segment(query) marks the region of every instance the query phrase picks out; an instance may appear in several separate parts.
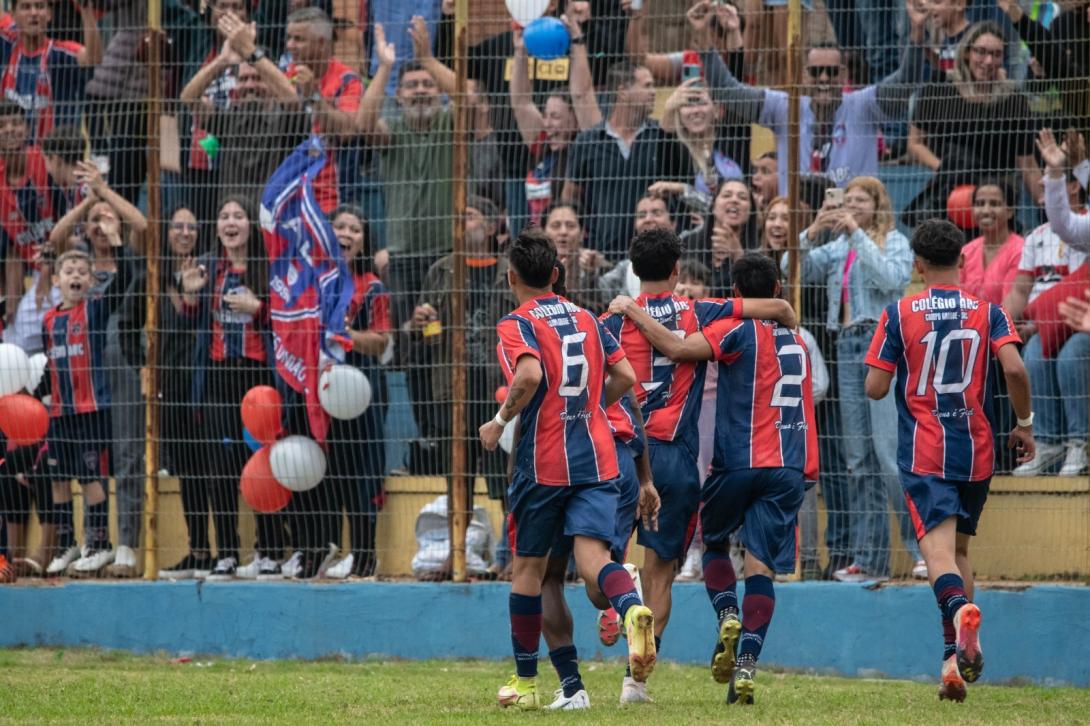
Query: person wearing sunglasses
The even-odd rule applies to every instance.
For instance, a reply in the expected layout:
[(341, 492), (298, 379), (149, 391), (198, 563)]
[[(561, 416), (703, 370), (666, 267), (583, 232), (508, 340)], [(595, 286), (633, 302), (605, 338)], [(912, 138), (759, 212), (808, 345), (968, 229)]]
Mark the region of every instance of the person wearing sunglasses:
[[(922, 45), (927, 12), (910, 0), (906, 8), (910, 24), (909, 42), (898, 70), (877, 84), (845, 92), (844, 87), (850, 83), (844, 67), (842, 50), (834, 44), (820, 44), (810, 49), (805, 58), (804, 94), (800, 100), (800, 171), (825, 176), (841, 186), (855, 176), (878, 174), (877, 137), (884, 123), (906, 118), (910, 96), (923, 81), (926, 64), (925, 50)], [(777, 154), (780, 159), (788, 159), (788, 142), (796, 132), (788, 126), (788, 94), (784, 91), (750, 86), (739, 81), (732, 75), (712, 45), (710, 34), (711, 5), (709, 0), (699, 0), (687, 13), (705, 70), (705, 78), (713, 97), (735, 121), (758, 124), (773, 129), (777, 139)], [(779, 195), (787, 194), (787, 165), (779, 165)]]

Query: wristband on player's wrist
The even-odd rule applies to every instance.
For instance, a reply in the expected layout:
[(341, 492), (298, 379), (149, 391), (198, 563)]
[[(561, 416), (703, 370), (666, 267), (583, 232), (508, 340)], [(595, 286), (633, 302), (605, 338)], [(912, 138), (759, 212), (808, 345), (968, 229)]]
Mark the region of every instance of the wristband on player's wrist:
[(1017, 418), (1016, 422), (1018, 427), (1027, 428), (1031, 427), (1034, 421), (1035, 416), (1034, 412), (1031, 411), (1027, 419)]
[(506, 427), (508, 424), (510, 422), (502, 418), (502, 412), (497, 412), (496, 416), (494, 417), (493, 422), (502, 427)]

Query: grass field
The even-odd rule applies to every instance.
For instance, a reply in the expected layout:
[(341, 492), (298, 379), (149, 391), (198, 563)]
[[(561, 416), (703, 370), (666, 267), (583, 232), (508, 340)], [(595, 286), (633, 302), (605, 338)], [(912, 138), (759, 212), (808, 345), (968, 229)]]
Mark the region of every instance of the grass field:
[[(727, 707), (723, 702), (724, 688), (712, 682), (705, 668), (663, 663), (650, 682), (656, 704), (622, 709), (615, 702), (622, 672), (620, 662), (586, 662), (582, 670), (595, 707), (588, 713), (507, 713), (495, 705), (493, 694), (509, 673), (510, 664), (482, 661), (384, 662), (268, 662), (196, 657), (189, 663), (177, 663), (166, 657), (141, 657), (111, 652), (36, 649), (32, 650), (0, 650), (0, 723), (146, 723), (150, 722), (223, 723), (453, 723), (490, 724), (529, 720), (537, 722), (610, 724), (738, 722), (791, 724), (800, 723), (870, 724), (879, 723), (967, 724), (994, 723), (1090, 723), (1090, 689), (978, 685), (965, 704), (939, 703), (935, 685), (901, 681), (846, 679), (763, 672), (759, 674), (758, 704), (751, 708)], [(557, 680), (543, 667), (541, 685), (551, 691)]]

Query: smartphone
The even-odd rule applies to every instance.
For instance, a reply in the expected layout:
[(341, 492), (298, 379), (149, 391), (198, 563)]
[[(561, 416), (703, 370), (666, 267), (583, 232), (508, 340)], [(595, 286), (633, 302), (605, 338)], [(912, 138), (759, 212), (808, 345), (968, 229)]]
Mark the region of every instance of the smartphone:
[(825, 190), (825, 201), (829, 206), (836, 207), (842, 207), (844, 203), (844, 190), (837, 187), (833, 187)]

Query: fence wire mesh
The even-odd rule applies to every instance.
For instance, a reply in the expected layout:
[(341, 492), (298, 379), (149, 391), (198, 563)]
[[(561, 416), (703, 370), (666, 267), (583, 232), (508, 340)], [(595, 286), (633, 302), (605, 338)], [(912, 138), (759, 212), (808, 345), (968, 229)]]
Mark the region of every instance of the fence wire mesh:
[[(617, 295), (640, 292), (626, 255), (633, 234), (658, 226), (676, 230), (685, 244), (677, 294), (694, 298), (731, 296), (733, 263), (756, 250), (778, 261), (811, 341), (822, 472), (800, 515), (798, 573), (805, 579), (925, 578), (912, 513), (900, 489), (895, 402), (864, 396), (865, 355), (883, 307), (922, 287), (908, 240), (924, 219), (948, 218), (965, 232), (963, 288), (1005, 307), (1017, 324), (1032, 385), (1039, 456), (1020, 466), (1005, 447), (1015, 416), (1002, 389), (994, 400), (996, 474), (973, 551), (984, 579), (1085, 578), (1090, 570), (1090, 484), (1086, 478), (1089, 334), (1067, 324), (1056, 304), (1086, 291), (1090, 14), (1086, 2), (804, 0), (795, 45), (787, 5), (774, 0), (561, 0), (534, 23), (529, 1), (470, 0), (462, 64), (453, 1), (162, 0), (160, 33), (149, 28), (147, 0), (14, 0), (0, 22), (0, 245), (5, 270), (0, 415), (6, 446), (0, 480), (1, 548), (19, 576), (302, 579), (452, 575), (452, 512), (467, 512), (466, 569), (470, 577), (504, 577), (510, 558), (504, 522), (509, 456), (484, 450), (475, 434), (502, 400), (495, 323), (517, 304), (508, 289), (506, 247), (524, 228), (541, 227), (559, 250), (570, 300), (600, 315)], [(709, 467), (717, 397), (710, 381), (704, 395), (701, 470)], [(281, 259), (284, 236), (305, 227), (311, 243), (289, 265)], [(677, 560), (681, 578), (699, 579), (700, 534)], [(337, 348), (345, 351), (339, 377), (317, 378)], [(464, 278), (456, 275), (455, 230), (464, 230)], [(311, 190), (291, 203), (283, 196), (305, 177)], [(465, 399), (453, 395), (455, 375), (464, 375)], [(456, 330), (464, 336), (464, 356), (454, 356)]]

